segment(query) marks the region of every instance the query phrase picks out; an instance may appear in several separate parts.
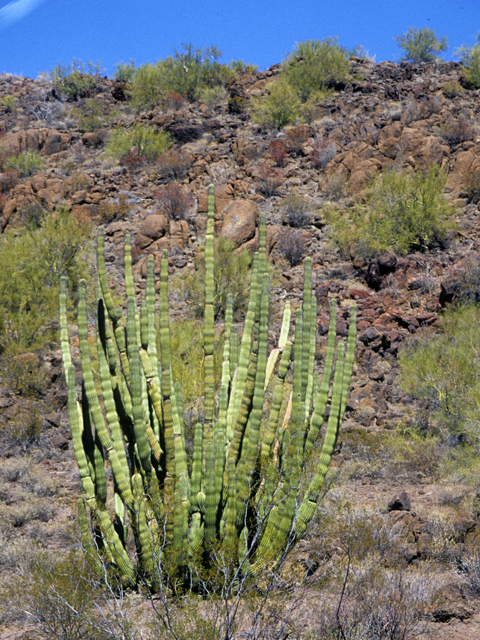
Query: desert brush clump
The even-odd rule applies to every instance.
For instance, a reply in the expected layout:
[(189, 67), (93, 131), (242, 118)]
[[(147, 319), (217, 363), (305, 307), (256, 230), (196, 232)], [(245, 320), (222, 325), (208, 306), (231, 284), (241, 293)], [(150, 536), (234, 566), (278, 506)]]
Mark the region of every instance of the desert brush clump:
[[(278, 346), (268, 354), (270, 285), (267, 271), (265, 215), (261, 216), (259, 249), (254, 258), (250, 298), (242, 337), (237, 342), (232, 317), (232, 302), (229, 298), (225, 320), (220, 391), (216, 396), (214, 380), (214, 185), (209, 189), (205, 260), (206, 264), (203, 340), (204, 384), (202, 417), (195, 425), (193, 447), (186, 447), (181, 386), (173, 382), (167, 283), (168, 259), (164, 251), (160, 274), (159, 313), (157, 317), (153, 258), (149, 260), (145, 299), (138, 310), (134, 294), (130, 239), (125, 241), (126, 318), (113, 301), (106, 275), (103, 231), (99, 230), (97, 256), (99, 289), (95, 336), (89, 337), (85, 282), (79, 284), (78, 327), (83, 380), (81, 400), (77, 398), (74, 369), (68, 341), (65, 280), (60, 294), (62, 351), (67, 382), (72, 440), (86, 497), (79, 501), (79, 516), (85, 551), (92, 565), (102, 572), (104, 559), (123, 583), (179, 592), (188, 589), (215, 593), (216, 585), (258, 575), (265, 570), (275, 570), (302, 534), (316, 511), (346, 405), (356, 339), (355, 308), (351, 309), (348, 339), (336, 344), (336, 307), (333, 301), (324, 370), (320, 384), (315, 374), (316, 300), (312, 290), (311, 259), (306, 259), (302, 305), (296, 310), (294, 339), (290, 338), (290, 305), (285, 308)], [(96, 346), (103, 401), (99, 399), (93, 375), (91, 349)], [(325, 418), (327, 426), (322, 443), (319, 433)], [(156, 341), (157, 319), (159, 323), (159, 350)]]
[(418, 170), (414, 173), (404, 171), (386, 170), (375, 179), (370, 190), (366, 195), (365, 203), (359, 204), (348, 210), (332, 208), (328, 215), (328, 220), (335, 240), (344, 254), (369, 259), (390, 250), (398, 254), (405, 254), (415, 251), (423, 251), (445, 243), (454, 227), (453, 217), (457, 211), (444, 194), (447, 175), (439, 166), (433, 165), (425, 172)]

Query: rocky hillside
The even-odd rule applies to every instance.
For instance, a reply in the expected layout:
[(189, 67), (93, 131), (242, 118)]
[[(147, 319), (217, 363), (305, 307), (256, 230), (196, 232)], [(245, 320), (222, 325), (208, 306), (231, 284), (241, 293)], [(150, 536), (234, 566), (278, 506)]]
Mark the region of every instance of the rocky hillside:
[[(412, 456), (401, 464), (377, 445), (384, 435), (415, 420), (417, 406), (398, 386), (398, 353), (408, 340), (436, 327), (443, 306), (455, 300), (461, 278), (478, 260), (480, 228), (474, 178), (480, 167), (480, 92), (464, 86), (461, 64), (375, 63), (355, 58), (351, 63), (352, 79), (319, 105), (309, 122), (276, 131), (262, 129), (251, 119), (250, 98), (267, 95), (269, 83), (280, 73), (279, 64), (264, 72), (242, 74), (214, 104), (173, 100), (169, 108), (135, 112), (128, 100), (128, 84), (103, 77), (77, 102), (61, 101), (48, 80), (0, 75), (0, 151), (5, 159), (26, 152), (39, 152), (43, 166), (26, 177), (6, 169), (0, 176), (0, 233), (20, 230), (37, 210), (53, 211), (60, 206), (78, 220), (105, 227), (109, 268), (121, 291), (122, 247), (125, 234), (130, 233), (134, 242), (136, 286), (144, 288), (146, 259), (153, 254), (157, 265), (163, 249), (168, 249), (171, 272), (178, 282), (186, 281), (196, 270), (205, 227), (207, 184), (216, 184), (216, 235), (230, 239), (238, 250), (255, 248), (260, 210), (267, 213), (269, 258), (275, 266), (274, 295), (277, 301), (288, 299), (299, 304), (303, 269), (299, 264), (301, 255), (312, 256), (314, 285), (318, 303), (318, 361), (322, 362), (330, 298), (338, 299), (337, 329), (346, 336), (349, 305), (356, 301), (359, 334), (355, 372), (335, 465), (349, 470), (343, 481), (350, 500), (382, 513), (387, 525), (398, 532), (400, 558), (408, 563), (433, 562), (442, 576), (425, 622), (439, 637), (474, 638), (480, 626), (477, 598), (450, 561), (442, 563), (436, 548), (439, 534), (428, 514), (444, 505), (457, 537), (449, 542), (452, 559), (460, 555), (468, 537), (477, 540), (480, 524), (475, 508), (455, 510), (453, 503), (472, 490), (441, 485), (429, 459)], [(66, 393), (57, 344), (24, 357), (38, 359), (48, 378), (39, 436), (23, 444), (3, 434), (4, 459), (0, 469), (3, 530), (8, 551), (0, 552), (0, 568), (15, 574), (19, 562), (10, 540), (39, 540), (47, 548), (65, 550), (71, 498), (80, 487), (72, 457), (66, 410)], [(354, 207), (376, 175), (389, 168), (424, 170), (436, 163), (447, 171), (446, 195), (457, 208), (457, 225), (449, 240), (421, 253), (398, 255), (391, 250), (369, 259), (341, 254), (332, 239), (327, 212), (331, 206)], [(136, 123), (169, 133), (173, 147), (154, 162), (147, 162), (136, 152), (122, 162), (104, 152), (115, 128), (133, 129)], [(22, 400), (0, 375), (0, 425), (6, 425), (22, 412)], [(171, 297), (171, 312), (176, 319), (192, 317), (192, 299), (179, 288)], [(22, 478), (28, 478), (35, 500), (27, 509)], [(178, 210), (170, 210), (174, 184), (183, 199)], [(21, 620), (8, 620), (9, 633), (23, 634)], [(459, 620), (469, 622), (463, 633), (439, 622), (456, 625)], [(41, 492), (42, 474), (49, 476), (49, 493)], [(408, 499), (393, 500), (404, 489)], [(289, 215), (289, 202), (296, 215)]]

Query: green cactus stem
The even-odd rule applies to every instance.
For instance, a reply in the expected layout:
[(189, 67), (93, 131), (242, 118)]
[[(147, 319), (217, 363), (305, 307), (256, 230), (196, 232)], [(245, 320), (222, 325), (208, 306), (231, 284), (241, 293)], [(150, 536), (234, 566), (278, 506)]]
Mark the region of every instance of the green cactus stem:
[[(204, 382), (203, 415), (190, 433), (184, 425), (182, 387), (173, 379), (168, 296), (168, 257), (165, 250), (161, 259), (159, 296), (156, 300), (154, 258), (148, 260), (144, 300), (136, 300), (130, 238), (125, 241), (125, 300), (120, 306), (115, 305), (108, 280), (104, 254), (105, 236), (100, 228), (97, 239), (98, 298), (96, 326), (89, 326), (85, 282), (79, 284), (78, 325), (82, 385), (77, 390), (75, 370), (68, 341), (66, 280), (60, 286), (60, 334), (67, 388), (73, 447), (85, 496), (79, 505), (79, 519), (86, 555), (99, 572), (106, 560), (126, 586), (148, 584), (152, 590), (162, 587), (162, 580), (174, 590), (197, 588), (206, 580), (212, 590), (216, 558), (231, 564), (236, 573), (259, 575), (265, 567), (277, 569), (287, 552), (304, 533), (317, 508), (345, 410), (353, 364), (356, 336), (355, 309), (351, 308), (349, 331), (345, 345), (336, 338), (336, 303), (332, 300), (323, 374), (316, 373), (316, 301), (312, 291), (311, 259), (305, 260), (304, 289), (301, 305), (293, 313), (287, 300), (277, 347), (269, 352), (270, 284), (267, 267), (265, 214), (260, 215), (258, 251), (254, 255), (248, 306), (241, 338), (233, 321), (233, 300), (229, 295), (224, 326), (224, 348), (216, 353), (214, 317), (214, 188), (209, 186), (206, 238), (204, 332)], [(220, 387), (215, 387), (215, 357), (221, 367)], [(94, 364), (98, 357), (99, 380), (94, 377)], [(290, 328), (292, 314), (295, 319), (295, 329)], [(320, 436), (326, 417), (325, 436)], [(93, 528), (95, 545), (88, 531)]]

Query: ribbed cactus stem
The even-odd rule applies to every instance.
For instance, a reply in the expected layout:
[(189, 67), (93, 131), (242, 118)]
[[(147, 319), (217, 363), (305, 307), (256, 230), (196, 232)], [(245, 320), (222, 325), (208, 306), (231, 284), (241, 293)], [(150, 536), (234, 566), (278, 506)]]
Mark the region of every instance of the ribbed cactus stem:
[[(83, 500), (79, 506), (79, 517), (86, 553), (99, 572), (106, 561), (125, 586), (147, 585), (153, 590), (197, 588), (202, 582), (210, 589), (218, 556), (232, 565), (226, 570), (236, 576), (260, 573), (266, 564), (275, 571), (285, 554), (305, 530), (317, 507), (344, 413), (355, 348), (355, 309), (350, 310), (350, 325), (346, 348), (340, 342), (335, 363), (336, 309), (332, 303), (323, 378), (319, 387), (314, 382), (316, 339), (316, 301), (312, 291), (311, 259), (306, 259), (302, 305), (296, 312), (294, 339), (290, 335), (290, 303), (286, 303), (278, 346), (268, 354), (270, 287), (267, 273), (266, 220), (262, 212), (259, 225), (259, 248), (254, 257), (248, 306), (240, 343), (233, 320), (233, 297), (228, 295), (225, 323), (220, 387), (216, 390), (214, 375), (214, 264), (214, 188), (209, 186), (205, 260), (204, 361), (204, 416), (195, 426), (192, 458), (189, 463), (187, 420), (182, 411), (189, 406), (179, 383), (173, 380), (168, 295), (168, 258), (165, 250), (161, 261), (157, 327), (154, 258), (148, 259), (145, 297), (140, 307), (135, 297), (130, 238), (125, 239), (126, 318), (115, 306), (107, 278), (103, 229), (98, 232), (97, 251), (99, 293), (95, 328), (88, 326), (85, 281), (79, 284), (78, 333), (83, 380), (81, 402), (77, 399), (75, 374), (68, 342), (66, 280), (60, 284), (60, 336), (67, 386), (73, 446), (90, 515), (90, 525)], [(101, 391), (97, 390), (91, 348), (97, 349)], [(329, 404), (329, 417), (320, 456), (317, 442)], [(306, 489), (305, 469), (315, 469)], [(93, 528), (95, 545), (90, 538), (88, 528)], [(290, 378), (293, 351), (293, 386)], [(157, 354), (157, 328), (160, 349)]]

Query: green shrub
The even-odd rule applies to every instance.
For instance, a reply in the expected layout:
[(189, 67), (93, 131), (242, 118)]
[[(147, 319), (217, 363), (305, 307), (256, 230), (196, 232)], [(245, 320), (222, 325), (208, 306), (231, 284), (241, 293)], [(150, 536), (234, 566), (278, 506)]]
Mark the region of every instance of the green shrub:
[(75, 58), (66, 66), (58, 64), (49, 74), (54, 89), (59, 96), (64, 98), (69, 101), (76, 101), (80, 98), (85, 98), (97, 86), (100, 73), (100, 63), (94, 65), (91, 61), (86, 65), (79, 59)]
[(82, 109), (77, 111), (77, 115), (79, 127), (82, 132), (92, 132), (107, 125), (109, 121), (111, 121), (114, 116), (114, 114), (108, 112), (107, 104), (102, 100), (98, 98), (90, 98), (85, 101), (85, 105)]
[(157, 131), (152, 127), (143, 125), (137, 122), (132, 129), (117, 128), (113, 130), (107, 143), (105, 150), (106, 155), (119, 159), (128, 154), (133, 148), (148, 161), (153, 162), (159, 158), (171, 145), (171, 140), (169, 134), (162, 130)]
[(172, 92), (185, 97), (191, 101), (197, 99), (200, 92), (208, 88), (212, 89), (224, 86), (235, 78), (238, 63), (233, 63), (234, 69), (229, 65), (219, 63), (218, 60), (221, 56), (221, 52), (214, 46), (203, 49), (196, 49), (190, 44), (183, 44), (183, 51), (174, 51), (174, 56), (170, 56), (153, 64), (143, 65), (136, 70), (132, 80), (131, 98), (134, 105), (139, 109), (151, 109), (161, 103), (164, 96)]
[(151, 110), (161, 102), (163, 88), (162, 83), (162, 75), (161, 70), (158, 66), (150, 64), (144, 64), (135, 70), (132, 80), (132, 88), (129, 95), (133, 106), (138, 110), (146, 109)]
[(262, 127), (268, 128), (281, 129), (287, 125), (295, 121), (298, 117), (301, 104), (292, 87), (285, 81), (279, 80), (269, 86), (269, 95), (264, 98), (256, 97), (252, 99), (252, 120)]
[[(249, 292), (250, 275), (252, 258), (248, 249), (236, 253), (234, 243), (228, 239), (220, 237), (216, 243), (214, 269), (214, 312), (216, 318), (223, 317), (226, 309), (227, 294), (231, 293), (233, 297), (234, 318), (242, 316), (246, 308)], [(205, 292), (205, 259), (202, 252), (197, 260), (196, 270), (190, 277), (182, 278), (181, 282), (177, 282), (177, 289), (182, 288), (184, 297), (195, 302), (195, 311), (197, 315), (201, 314), (204, 308)]]
[(68, 276), (74, 297), (78, 278), (88, 276), (88, 264), (85, 259), (90, 233), (90, 227), (77, 221), (71, 214), (62, 209), (47, 216), (41, 223), (41, 227), (25, 229), (17, 235), (6, 232), (0, 239), (0, 332), (0, 352), (5, 351), (19, 353), (43, 346), (50, 340), (56, 337), (58, 322), (58, 285), (61, 276)]
[(115, 65), (114, 77), (117, 81), (124, 82), (132, 82), (135, 72), (135, 62), (131, 59), (129, 63), (125, 63), (121, 61)]
[(443, 91), (444, 95), (448, 98), (454, 98), (462, 95), (464, 91), (462, 86), (458, 82), (454, 81), (447, 81), (443, 86)]
[(3, 166), (4, 169), (17, 171), (20, 178), (30, 177), (36, 171), (44, 170), (45, 166), (45, 162), (44, 160), (38, 151), (26, 152), (20, 152), (18, 155), (9, 157)]
[(480, 400), (480, 369), (478, 365), (480, 358), (480, 344), (478, 340), (478, 325), (480, 321), (480, 307), (470, 304), (454, 310), (448, 310), (442, 318), (439, 332), (435, 334), (419, 334), (411, 344), (400, 355), (401, 375), (400, 379), (402, 388), (413, 397), (421, 401), (430, 416), (438, 420), (440, 429), (443, 434), (466, 432), (477, 441), (479, 437), (478, 407)]
[(216, 86), (212, 87), (206, 86), (200, 88), (197, 93), (197, 98), (206, 105), (209, 109), (213, 109), (220, 105), (226, 94), (225, 90), (223, 86)]
[(17, 109), (18, 102), (18, 98), (10, 94), (5, 95), (0, 101), (0, 105), (5, 109), (5, 113), (16, 113)]
[(392, 250), (399, 254), (428, 249), (437, 243), (444, 243), (453, 227), (452, 217), (456, 210), (448, 201), (444, 194), (446, 175), (438, 166), (431, 166), (425, 174), (419, 171), (415, 173), (399, 172), (388, 170), (376, 179), (367, 196), (365, 204), (358, 204), (349, 211), (332, 210), (328, 215), (334, 237), (344, 253), (367, 259), (380, 254), (388, 250)]
[(429, 28), (422, 28), (422, 29), (410, 27), (405, 34), (398, 36), (393, 39), (398, 43), (404, 54), (401, 59), (406, 61), (421, 62), (433, 62), (438, 60), (436, 54), (444, 51), (449, 47), (446, 35), (440, 40), (437, 39), (435, 31)]
[(466, 81), (474, 88), (480, 88), (480, 32), (474, 46), (468, 47), (464, 45), (455, 51), (455, 56), (459, 57), (464, 66), (464, 73)]
[(338, 83), (346, 81), (349, 75), (350, 67), (349, 62), (350, 52), (339, 44), (336, 38), (329, 37), (322, 40), (309, 40), (299, 43), (292, 53), (288, 55), (283, 67), (283, 75), (302, 102), (306, 102), (310, 96), (316, 92), (335, 87)]

